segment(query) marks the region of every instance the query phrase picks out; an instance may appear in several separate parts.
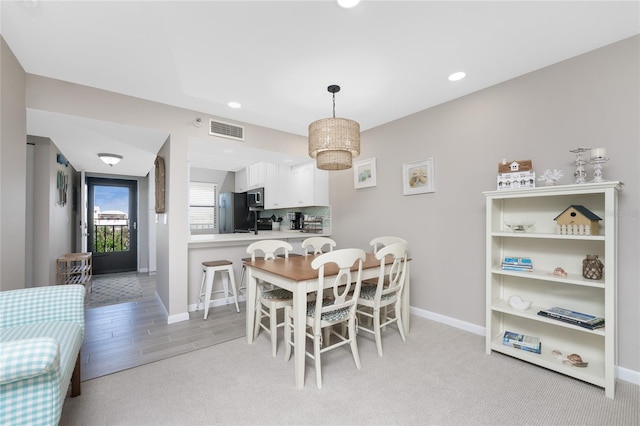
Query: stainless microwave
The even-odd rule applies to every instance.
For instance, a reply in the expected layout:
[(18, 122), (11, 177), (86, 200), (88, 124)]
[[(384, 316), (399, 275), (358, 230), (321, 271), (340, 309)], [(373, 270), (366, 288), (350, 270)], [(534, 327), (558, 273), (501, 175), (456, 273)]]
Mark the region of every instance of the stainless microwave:
[(247, 192), (247, 203), (250, 210), (259, 210), (264, 209), (264, 187), (252, 189)]

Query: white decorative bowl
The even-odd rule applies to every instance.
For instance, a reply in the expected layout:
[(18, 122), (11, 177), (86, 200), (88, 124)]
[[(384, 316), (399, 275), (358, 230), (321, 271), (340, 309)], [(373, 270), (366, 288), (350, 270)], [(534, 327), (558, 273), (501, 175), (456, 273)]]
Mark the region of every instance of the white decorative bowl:
[(529, 308), (533, 302), (529, 301), (524, 301), (520, 296), (514, 295), (509, 298), (508, 302), (510, 307), (520, 310), (525, 310)]
[(509, 228), (514, 232), (525, 232), (536, 224), (533, 221), (531, 222), (505, 222), (505, 225)]

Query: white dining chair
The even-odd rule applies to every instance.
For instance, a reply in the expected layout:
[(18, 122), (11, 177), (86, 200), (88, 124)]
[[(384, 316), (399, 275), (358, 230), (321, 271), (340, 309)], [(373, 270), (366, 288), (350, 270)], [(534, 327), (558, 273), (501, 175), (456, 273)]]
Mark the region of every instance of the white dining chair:
[(373, 253), (376, 253), (380, 249), (386, 246), (397, 243), (403, 243), (408, 244), (408, 242), (400, 237), (390, 236), (380, 236), (382, 237), (377, 237), (371, 240), (369, 244), (372, 248)]
[[(284, 326), (284, 321), (280, 323), (277, 322), (277, 311), (288, 306), (292, 306), (292, 293), (285, 289), (269, 287), (269, 284), (262, 282), (257, 286), (255, 319), (254, 328), (254, 340), (259, 334), (261, 328), (268, 332), (270, 336), (272, 351), (272, 355), (275, 357), (277, 353), (277, 329)], [(262, 253), (262, 257), (266, 260), (271, 260), (276, 258), (279, 251), (285, 258), (289, 258), (289, 253), (293, 248), (289, 242), (278, 240), (262, 240), (250, 244), (247, 248), (247, 253), (251, 256), (251, 260), (255, 261), (258, 254)], [(262, 316), (268, 317), (269, 321), (269, 326), (262, 323)]]
[[(325, 246), (329, 246), (327, 252), (333, 251), (337, 244), (334, 240), (328, 237), (309, 237), (302, 241), (301, 245), (305, 256), (310, 254), (317, 255), (324, 253), (323, 249)], [(311, 253), (308, 252), (311, 250)]]
[[(316, 290), (316, 300), (307, 303), (305, 336), (313, 341), (313, 353), (305, 351), (306, 356), (314, 360), (316, 373), (317, 387), (322, 389), (321, 354), (344, 345), (350, 345), (353, 358), (357, 368), (361, 368), (356, 336), (356, 322), (355, 313), (361, 285), (362, 264), (366, 257), (364, 250), (351, 248), (336, 250), (320, 255), (312, 261), (311, 266), (319, 271), (318, 276), (318, 282), (322, 284), (325, 280), (325, 266), (335, 264), (339, 269), (336, 276), (328, 279), (333, 280), (331, 288), (331, 297), (323, 297), (323, 286), (319, 284)], [(293, 331), (294, 315), (292, 306), (286, 306), (285, 311), (285, 359), (289, 361), (294, 343)], [(336, 333), (334, 325), (347, 323), (347, 333)], [(350, 271), (354, 264), (357, 264), (357, 272)], [(332, 343), (331, 337), (338, 339)]]
[[(401, 242), (388, 245), (377, 251), (376, 258), (381, 261), (376, 285), (362, 286), (358, 301), (357, 314), (361, 317), (366, 317), (372, 320), (372, 328), (367, 328), (361, 320), (358, 326), (359, 330), (374, 334), (378, 355), (383, 357), (381, 331), (386, 325), (396, 322), (402, 340), (406, 342), (401, 314), (401, 298), (406, 276), (407, 260), (407, 244)], [(385, 256), (393, 256), (393, 262), (390, 266), (386, 264)], [(393, 309), (387, 310), (391, 305)], [(388, 273), (384, 273), (388, 267)]]

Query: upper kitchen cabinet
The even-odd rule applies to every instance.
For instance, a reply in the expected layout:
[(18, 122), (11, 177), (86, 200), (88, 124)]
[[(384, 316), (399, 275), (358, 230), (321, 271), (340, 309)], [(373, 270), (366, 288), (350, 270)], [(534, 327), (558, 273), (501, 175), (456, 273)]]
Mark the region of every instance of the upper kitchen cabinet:
[(266, 163), (264, 184), (265, 192), (265, 209), (275, 209), (286, 208), (292, 206), (292, 175), (290, 167), (270, 163)]
[(292, 207), (317, 206), (329, 205), (329, 192), (328, 171), (317, 169), (314, 162), (301, 165), (297, 166), (291, 168), (292, 193), (293, 197), (292, 203)]
[(248, 190), (265, 186), (267, 163), (262, 162), (258, 162), (236, 172), (235, 179), (235, 192), (245, 192)]

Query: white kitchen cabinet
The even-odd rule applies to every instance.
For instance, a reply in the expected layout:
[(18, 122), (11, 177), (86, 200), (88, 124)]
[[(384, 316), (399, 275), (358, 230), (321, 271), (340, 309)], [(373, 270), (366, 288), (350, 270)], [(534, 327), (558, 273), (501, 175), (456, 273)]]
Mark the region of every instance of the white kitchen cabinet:
[(329, 205), (329, 194), (328, 171), (317, 169), (314, 162), (310, 162), (299, 166), (292, 167), (292, 207), (315, 206)]
[(264, 184), (265, 192), (265, 209), (278, 209), (290, 207), (292, 204), (292, 196), (291, 169), (292, 168), (271, 163), (266, 163), (265, 180)]
[(247, 173), (248, 189), (252, 189), (265, 186), (266, 171), (267, 167), (267, 163), (261, 162), (252, 164), (247, 167)]
[[(617, 261), (617, 198), (621, 185), (618, 181), (545, 187), (519, 190), (490, 191), (483, 193), (486, 197), (486, 352), (497, 351), (604, 388), (607, 397), (613, 398), (615, 389)], [(562, 235), (557, 233), (554, 219), (571, 205), (582, 205), (601, 218), (599, 235)], [(593, 330), (537, 315), (538, 311), (556, 306), (604, 318), (606, 327)], [(541, 355), (502, 345), (502, 338), (505, 330), (539, 338), (542, 345)], [(584, 279), (581, 264), (587, 254), (597, 255), (604, 265), (602, 280)], [(502, 270), (501, 261), (506, 257), (529, 257), (533, 264), (533, 272)], [(563, 359), (574, 353), (579, 355), (589, 366), (579, 367), (562, 364)], [(527, 310), (512, 308), (508, 301), (512, 295), (533, 303)], [(535, 222), (534, 226), (525, 232), (513, 232), (504, 223)], [(565, 277), (551, 274), (556, 267), (561, 267), (569, 274)], [(553, 350), (560, 351), (561, 356), (554, 355)]]

